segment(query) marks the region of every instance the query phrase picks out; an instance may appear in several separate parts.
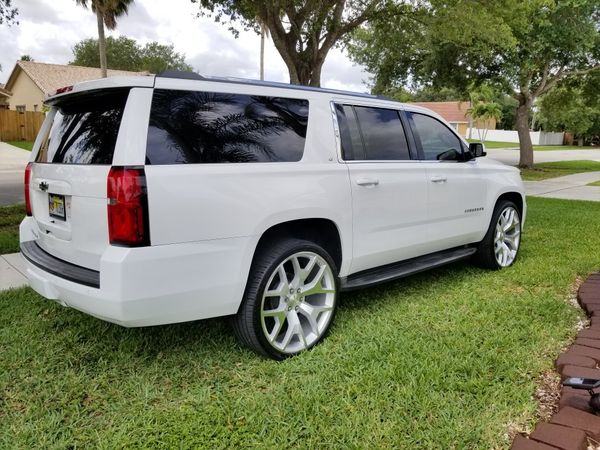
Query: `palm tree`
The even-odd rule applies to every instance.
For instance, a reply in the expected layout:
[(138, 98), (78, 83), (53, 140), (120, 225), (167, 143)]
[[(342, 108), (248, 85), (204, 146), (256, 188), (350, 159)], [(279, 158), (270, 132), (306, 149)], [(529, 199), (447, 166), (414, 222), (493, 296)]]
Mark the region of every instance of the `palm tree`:
[(475, 123), (478, 133), (480, 141), (485, 142), (489, 128), (493, 121), (499, 121), (502, 117), (502, 110), (500, 105), (494, 101), (494, 92), (492, 88), (486, 85), (481, 85), (478, 90), (472, 91), (470, 95), (471, 101), (471, 107), (467, 110), (467, 114)]
[(103, 78), (107, 77), (106, 42), (104, 28), (106, 26), (110, 30), (116, 29), (116, 21), (117, 17), (127, 14), (129, 6), (134, 0), (88, 0), (75, 0), (77, 4), (87, 8), (89, 3), (93, 12), (96, 14), (97, 19), (100, 62), (101, 74)]

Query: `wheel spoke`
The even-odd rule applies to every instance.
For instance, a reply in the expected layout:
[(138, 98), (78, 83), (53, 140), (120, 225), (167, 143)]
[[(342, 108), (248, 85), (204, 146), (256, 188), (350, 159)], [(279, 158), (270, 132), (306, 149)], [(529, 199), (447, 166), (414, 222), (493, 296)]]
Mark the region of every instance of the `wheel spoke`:
[(320, 268), (318, 272), (310, 283), (305, 285), (301, 289), (301, 295), (305, 297), (316, 294), (325, 293), (333, 293), (334, 289), (325, 288), (322, 284), (323, 276), (327, 267), (325, 265)]
[(503, 229), (505, 232), (509, 230), (513, 224), (515, 212), (515, 211), (511, 209), (509, 210), (508, 211), (508, 216)]
[(317, 262), (317, 256), (315, 255), (310, 258), (309, 257), (309, 261), (305, 267), (305, 268), (301, 270), (300, 281), (303, 283), (308, 277), (314, 268)]
[(304, 343), (306, 342), (300, 322), (297, 313), (294, 311), (290, 311), (287, 316), (288, 323), (288, 327), (281, 343), (282, 349), (285, 350), (288, 346), (294, 336), (299, 335), (301, 339)]
[(304, 302), (299, 306), (299, 311), (308, 321), (312, 331), (317, 335), (319, 331), (318, 328), (318, 321), (320, 314), (325, 312), (332, 311), (334, 307), (327, 305), (322, 306), (318, 305), (314, 305)]
[(287, 316), (287, 312), (285, 308), (286, 307), (273, 310), (262, 311), (263, 321), (265, 317), (273, 317), (275, 321), (272, 330), (268, 331), (267, 329), (267, 338), (271, 343), (276, 340), (286, 320)]
[(502, 263), (503, 265), (507, 265), (508, 263), (508, 259), (510, 255), (510, 250), (508, 246), (503, 242), (502, 245)]

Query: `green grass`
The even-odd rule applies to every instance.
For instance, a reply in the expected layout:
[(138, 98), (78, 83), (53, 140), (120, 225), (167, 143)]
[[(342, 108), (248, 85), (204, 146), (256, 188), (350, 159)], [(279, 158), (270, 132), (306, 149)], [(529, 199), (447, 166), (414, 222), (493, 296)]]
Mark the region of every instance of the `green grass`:
[(342, 295), (340, 308), (330, 336), (314, 350), (282, 363), (264, 360), (238, 346), (224, 319), (140, 329), (124, 329), (60, 306), (25, 288), (0, 294), (0, 448), (282, 448), (509, 448), (508, 429), (532, 427), (536, 420), (536, 401), (533, 396), (540, 374), (551, 369), (559, 350), (574, 337), (576, 320), (582, 314), (564, 300), (576, 278), (600, 269), (600, 203), (531, 198), (520, 260), (510, 269), (496, 272), (481, 270), (464, 262), (376, 288)]
[(6, 141), (6, 143), (20, 148), (26, 150), (31, 151), (33, 146), (34, 142), (30, 141)]
[(5, 254), (19, 251), (19, 225), (25, 215), (25, 205), (14, 205), (16, 206), (0, 207), (0, 254)]
[(535, 151), (544, 151), (567, 150), (600, 150), (600, 147), (584, 146), (578, 147), (580, 146), (558, 145), (534, 145), (533, 147)]
[[(580, 147), (576, 146), (558, 145), (533, 145), (534, 151), (542, 151), (565, 150), (583, 150), (600, 149), (600, 147), (594, 147), (588, 146)], [(486, 141), (485, 144), (486, 148), (490, 148), (494, 149), (499, 148), (519, 148), (519, 142), (511, 143), (495, 141)], [(478, 139), (468, 139), (468, 142), (482, 142)]]
[(600, 186), (600, 181), (595, 181), (597, 182), (589, 183), (588, 186)]
[(600, 162), (584, 160), (579, 161), (564, 161), (535, 164), (533, 169), (521, 169), (521, 175), (524, 180), (532, 180), (534, 181), (548, 179), (576, 173), (595, 171), (600, 171)]
[[(519, 143), (512, 143), (493, 141), (486, 141), (485, 144), (486, 148), (517, 148), (519, 147)], [(468, 139), (468, 142), (473, 143), (477, 143), (482, 142), (478, 139)]]

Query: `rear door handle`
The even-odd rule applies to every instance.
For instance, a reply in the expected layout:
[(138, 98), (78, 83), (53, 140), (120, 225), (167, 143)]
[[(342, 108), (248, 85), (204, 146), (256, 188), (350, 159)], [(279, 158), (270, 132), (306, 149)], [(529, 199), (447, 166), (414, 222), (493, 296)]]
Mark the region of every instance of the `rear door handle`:
[(376, 186), (380, 183), (378, 179), (370, 178), (359, 178), (356, 180), (356, 184), (360, 186)]
[(445, 183), (447, 180), (447, 178), (442, 176), (432, 176), (430, 179), (431, 182), (438, 183)]

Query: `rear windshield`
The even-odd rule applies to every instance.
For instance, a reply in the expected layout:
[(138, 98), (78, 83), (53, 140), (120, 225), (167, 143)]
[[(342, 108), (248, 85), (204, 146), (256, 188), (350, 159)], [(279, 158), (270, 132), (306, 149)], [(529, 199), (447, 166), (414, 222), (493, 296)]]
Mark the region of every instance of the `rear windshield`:
[(71, 164), (111, 164), (113, 157), (117, 136), (129, 90), (111, 89), (68, 97), (54, 105), (57, 109), (50, 129), (42, 142), (40, 149), (36, 158), (36, 162), (45, 163)]

